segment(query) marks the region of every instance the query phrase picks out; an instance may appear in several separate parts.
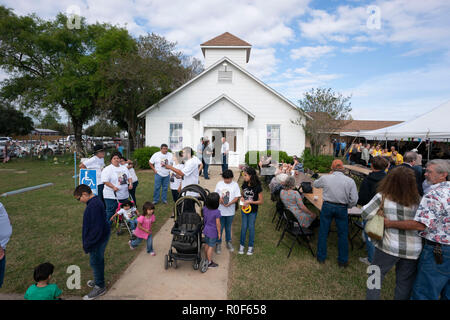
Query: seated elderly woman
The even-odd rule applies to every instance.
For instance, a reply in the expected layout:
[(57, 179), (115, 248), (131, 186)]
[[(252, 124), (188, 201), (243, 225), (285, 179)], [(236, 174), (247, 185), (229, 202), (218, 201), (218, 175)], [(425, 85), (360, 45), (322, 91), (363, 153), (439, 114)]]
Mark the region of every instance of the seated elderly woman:
[(284, 184), (284, 188), (280, 193), (280, 197), (282, 201), (286, 208), (290, 210), (295, 216), (302, 227), (306, 228), (310, 227), (313, 222), (316, 218), (316, 214), (312, 212), (303, 204), (302, 199), (298, 191), (294, 190), (295, 186), (295, 177), (289, 176)]
[(288, 175), (283, 173), (281, 173), (276, 176), (272, 178), (271, 182), (269, 184), (269, 188), (272, 196), (278, 196), (280, 192), (283, 187), (285, 182), (288, 177)]

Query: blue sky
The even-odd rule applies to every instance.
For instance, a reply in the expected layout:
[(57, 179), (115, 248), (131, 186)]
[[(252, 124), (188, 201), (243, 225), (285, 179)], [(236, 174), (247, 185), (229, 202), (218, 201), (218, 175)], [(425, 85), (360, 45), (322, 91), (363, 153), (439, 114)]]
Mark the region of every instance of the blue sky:
[[(66, 12), (75, 5), (90, 23), (107, 22), (124, 26), (135, 36), (153, 31), (179, 44), (177, 49), (203, 60), (199, 44), (227, 31), (239, 37), (253, 45), (248, 70), (295, 103), (302, 98), (305, 91), (315, 87), (329, 87), (346, 95), (352, 95), (352, 115), (355, 119), (390, 120), (409, 120), (450, 99), (450, 4), (449, 0), (377, 0), (373, 1), (301, 0), (255, 1), (231, 0), (173, 0), (169, 1), (149, 0), (122, 1), (116, 0), (62, 0), (56, 1), (0, 0), (2, 4), (15, 10), (17, 15), (26, 15), (34, 12), (40, 16), (49, 19), (59, 12)], [(371, 20), (374, 12), (379, 19)]]

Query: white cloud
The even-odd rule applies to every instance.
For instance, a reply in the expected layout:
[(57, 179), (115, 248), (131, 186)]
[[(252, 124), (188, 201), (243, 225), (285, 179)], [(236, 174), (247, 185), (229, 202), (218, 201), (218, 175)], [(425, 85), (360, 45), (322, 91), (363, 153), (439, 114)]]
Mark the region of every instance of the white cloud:
[(353, 46), (349, 48), (343, 48), (341, 51), (345, 53), (354, 53), (367, 52), (375, 50), (375, 48), (363, 46)]
[(249, 63), (247, 67), (248, 71), (255, 75), (257, 77), (262, 79), (269, 76), (273, 75), (277, 70), (277, 64), (279, 61), (275, 56), (275, 48), (268, 48), (264, 49), (251, 49), (251, 63)]
[(310, 62), (319, 59), (319, 58), (332, 52), (335, 48), (331, 46), (318, 46), (314, 47), (310, 46), (305, 46), (296, 49), (292, 49), (291, 52), (290, 56), (293, 60), (304, 59)]

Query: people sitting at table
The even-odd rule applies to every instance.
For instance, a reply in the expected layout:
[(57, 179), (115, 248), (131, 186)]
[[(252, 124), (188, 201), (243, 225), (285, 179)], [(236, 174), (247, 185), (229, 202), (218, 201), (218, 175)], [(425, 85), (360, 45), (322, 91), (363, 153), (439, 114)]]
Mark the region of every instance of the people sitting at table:
[(295, 177), (289, 176), (286, 180), (283, 188), (280, 192), (280, 198), (287, 209), (291, 211), (297, 219), (299, 224), (302, 228), (306, 228), (310, 227), (313, 222), (317, 217), (317, 215), (310, 211), (303, 203), (302, 198), (300, 194), (297, 190), (293, 190), (296, 188), (295, 181)]
[[(357, 204), (363, 206), (367, 204), (376, 194), (377, 187), (380, 181), (385, 178), (386, 174), (385, 170), (389, 163), (385, 158), (381, 157), (375, 157), (372, 159), (371, 166), (372, 172), (367, 176), (365, 177), (360, 186), (358, 196), (358, 200)], [(368, 265), (372, 263), (374, 251), (374, 247), (372, 243), (367, 234), (363, 230), (363, 234), (365, 241), (366, 245), (367, 257), (364, 258), (360, 257), (359, 260), (364, 263)], [(363, 222), (364, 228), (366, 223)]]
[(303, 172), (304, 174), (304, 170), (303, 163), (301, 163), (299, 158), (298, 157), (294, 155), (293, 158), (294, 162), (293, 166), (293, 170), (295, 170), (297, 172)]
[(272, 178), (271, 182), (269, 183), (269, 187), (271, 194), (271, 196), (272, 200), (275, 200), (279, 194), (286, 180), (289, 176), (288, 175), (284, 173), (281, 173)]
[(327, 242), (330, 226), (334, 218), (338, 231), (338, 266), (344, 268), (348, 266), (348, 209), (356, 205), (358, 198), (357, 188), (354, 180), (344, 175), (344, 166), (341, 160), (337, 159), (332, 162), (331, 169), (331, 174), (325, 175), (314, 181), (313, 186), (316, 188), (323, 188), (323, 203), (320, 215), (320, 225), (317, 249), (317, 259), (319, 263), (324, 263), (327, 256)]
[(375, 196), (362, 210), (362, 217), (365, 221), (371, 219), (382, 209), (385, 223), (383, 236), (381, 240), (373, 240), (375, 250), (372, 265), (378, 266), (380, 274), (379, 285), (377, 286), (368, 287), (366, 298), (369, 300), (380, 300), (381, 287), (386, 274), (395, 266), (396, 280), (396, 284), (394, 300), (408, 300), (410, 297), (416, 274), (418, 259), (422, 249), (422, 241), (416, 230), (398, 230), (401, 229), (407, 229), (394, 224), (390, 225), (390, 221), (397, 223), (406, 220), (413, 220), (420, 201), (420, 197), (416, 187), (415, 176), (412, 170), (401, 166), (393, 169), (387, 175), (380, 183)]

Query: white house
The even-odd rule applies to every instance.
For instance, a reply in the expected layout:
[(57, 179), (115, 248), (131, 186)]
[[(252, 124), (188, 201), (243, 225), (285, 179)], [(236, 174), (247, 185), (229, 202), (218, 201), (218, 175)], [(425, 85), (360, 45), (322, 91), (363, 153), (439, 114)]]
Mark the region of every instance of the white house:
[(202, 44), (201, 48), (205, 59), (205, 70), (200, 74), (138, 115), (139, 118), (145, 117), (145, 146), (158, 146), (165, 142), (173, 151), (180, 150), (185, 146), (190, 146), (195, 150), (202, 136), (208, 136), (217, 150), (214, 155), (216, 163), (220, 163), (221, 136), (225, 136), (230, 145), (230, 167), (245, 162), (245, 153), (250, 150), (284, 150), (290, 155), (301, 155), (305, 147), (305, 134), (301, 126), (292, 124), (290, 120), (299, 118), (297, 106), (247, 71), (246, 67), (250, 57), (251, 45), (229, 33), (225, 33)]

